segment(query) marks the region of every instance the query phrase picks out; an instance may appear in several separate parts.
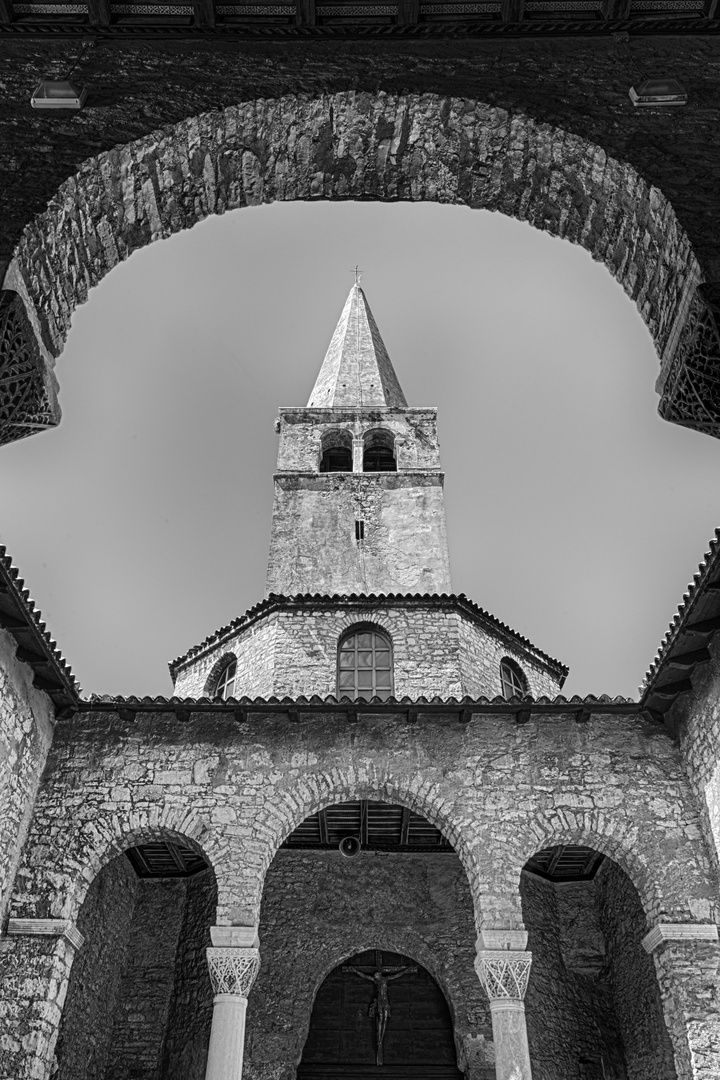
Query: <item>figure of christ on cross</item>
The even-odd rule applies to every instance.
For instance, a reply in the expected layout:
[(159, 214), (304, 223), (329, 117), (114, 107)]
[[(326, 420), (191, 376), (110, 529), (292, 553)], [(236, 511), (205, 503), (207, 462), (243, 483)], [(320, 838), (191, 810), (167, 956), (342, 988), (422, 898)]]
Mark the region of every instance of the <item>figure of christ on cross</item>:
[(388, 996), (388, 982), (400, 978), (404, 975), (417, 972), (417, 967), (382, 966), (381, 959), (381, 952), (376, 952), (377, 958), (375, 968), (363, 968), (351, 966), (342, 966), (343, 973), (350, 972), (374, 984), (376, 989), (376, 995), (368, 1010), (368, 1015), (375, 1018), (376, 1038), (376, 1066), (383, 1066), (383, 1044), (388, 1020), (391, 1014)]

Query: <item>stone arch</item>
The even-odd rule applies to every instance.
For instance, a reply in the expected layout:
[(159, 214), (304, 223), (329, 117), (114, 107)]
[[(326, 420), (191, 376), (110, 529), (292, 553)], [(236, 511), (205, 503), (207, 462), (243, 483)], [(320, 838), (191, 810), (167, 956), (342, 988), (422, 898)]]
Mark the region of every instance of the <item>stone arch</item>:
[(207, 677), (202, 692), (201, 696), (213, 698), (214, 694), (214, 690), (219, 677), (225, 666), (234, 661), (237, 662), (237, 654), (231, 651), (225, 651), (213, 664)]
[[(42, 898), (37, 908), (15, 902), (13, 915), (37, 917), (46, 913), (75, 922), (90, 885), (101, 870), (113, 859), (143, 841), (160, 838), (175, 839), (189, 845), (202, 854), (215, 875), (218, 888), (218, 902), (232, 888), (224, 875), (228, 842), (211, 831), (206, 821), (196, 813), (172, 804), (162, 804), (131, 812), (117, 808), (113, 814), (99, 814), (89, 820), (80, 822), (70, 835), (63, 835), (64, 847), (51, 882), (47, 882), (42, 869), (33, 872), (37, 892)], [(32, 836), (28, 850), (32, 849)]]
[(700, 841), (688, 839), (679, 826), (673, 838), (677, 842), (672, 861), (662, 858), (664, 833), (648, 838), (641, 825), (628, 818), (608, 815), (607, 811), (564, 808), (535, 814), (520, 828), (515, 825), (514, 834), (504, 835), (501, 841), (506, 852), (504, 864), (507, 878), (503, 885), (506, 895), (517, 904), (519, 876), (527, 860), (539, 850), (565, 843), (589, 846), (611, 859), (624, 871), (638, 893), (649, 927), (662, 918), (678, 921), (705, 921), (715, 917), (716, 901), (712, 870)]
[(299, 1052), (295, 1067), (299, 1065), (303, 1050), (309, 1031), (312, 1013), (319, 989), (334, 969), (350, 957), (362, 952), (376, 948), (409, 956), (426, 969), (440, 988), (450, 1011), (458, 1056), (462, 1053), (462, 1047), (458, 1045), (457, 1034), (455, 1029), (457, 1006), (443, 973), (438, 966), (432, 951), (426, 947), (420, 935), (415, 935), (411, 943), (401, 934), (395, 935), (385, 927), (379, 927), (376, 935), (371, 938), (349, 934), (346, 945), (333, 951), (312, 974), (310, 991), (304, 1004), (302, 1019), (299, 1028)]
[(256, 882), (248, 883), (255, 892), (253, 908), (259, 913), (264, 880), (269, 866), (282, 843), (302, 821), (326, 806), (356, 799), (369, 799), (406, 806), (436, 825), (453, 846), (466, 874), (473, 902), (476, 923), (480, 928), (483, 918), (483, 897), (479, 855), (472, 837), (465, 830), (465, 824), (438, 790), (436, 785), (428, 781), (421, 771), (407, 778), (394, 777), (380, 767), (365, 771), (349, 767), (345, 769), (337, 768), (325, 773), (312, 774), (299, 780), (291, 790), (274, 792), (272, 806), (268, 811), (263, 830), (263, 850), (257, 863)]
[(61, 351), (74, 309), (111, 268), (140, 247), (189, 227), (213, 213), (279, 200), (324, 199), (428, 200), (494, 210), (581, 245), (606, 266), (633, 300), (653, 337), (666, 374), (682, 335), (684, 351), (694, 355), (706, 306), (697, 307), (696, 286), (704, 277), (691, 245), (666, 197), (631, 168), (582, 136), (472, 99), (429, 94), (348, 91), (316, 97), (295, 96), (248, 102), (191, 118), (88, 160), (60, 188), (48, 207), (24, 229), (3, 285), (22, 297), (47, 349), (56, 357)]

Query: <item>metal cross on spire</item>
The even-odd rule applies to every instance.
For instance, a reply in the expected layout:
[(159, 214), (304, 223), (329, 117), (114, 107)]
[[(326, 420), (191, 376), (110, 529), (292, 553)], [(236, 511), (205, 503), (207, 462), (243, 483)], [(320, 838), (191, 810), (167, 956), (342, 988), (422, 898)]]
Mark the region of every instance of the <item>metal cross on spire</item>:
[(363, 271), (359, 269), (357, 263), (354, 269), (355, 279), (355, 286), (357, 287), (359, 286)]

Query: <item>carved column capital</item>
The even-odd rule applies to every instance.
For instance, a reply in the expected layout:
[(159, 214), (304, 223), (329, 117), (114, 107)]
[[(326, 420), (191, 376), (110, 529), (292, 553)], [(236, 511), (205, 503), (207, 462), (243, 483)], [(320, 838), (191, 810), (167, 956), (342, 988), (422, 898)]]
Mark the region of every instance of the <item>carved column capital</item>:
[(532, 955), (529, 951), (511, 950), (483, 950), (478, 951), (475, 963), (476, 972), (491, 1002), (510, 1001), (521, 1003), (526, 993), (532, 960)]
[(228, 994), (243, 998), (247, 997), (258, 973), (260, 965), (259, 949), (255, 948), (231, 947), (209, 947), (206, 951), (211, 982), (214, 994)]

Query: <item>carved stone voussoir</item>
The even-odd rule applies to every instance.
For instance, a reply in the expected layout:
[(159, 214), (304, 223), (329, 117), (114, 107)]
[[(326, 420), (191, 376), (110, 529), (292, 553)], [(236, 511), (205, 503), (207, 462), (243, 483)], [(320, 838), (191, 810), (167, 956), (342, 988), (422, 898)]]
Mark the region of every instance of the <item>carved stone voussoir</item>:
[(532, 959), (532, 953), (525, 951), (493, 950), (480, 950), (475, 961), (477, 974), (490, 1000), (507, 999), (523, 1000), (527, 989)]
[(259, 970), (260, 964), (259, 950), (255, 948), (223, 947), (211, 947), (206, 950), (212, 988), (215, 994), (231, 994), (243, 997), (247, 997)]

